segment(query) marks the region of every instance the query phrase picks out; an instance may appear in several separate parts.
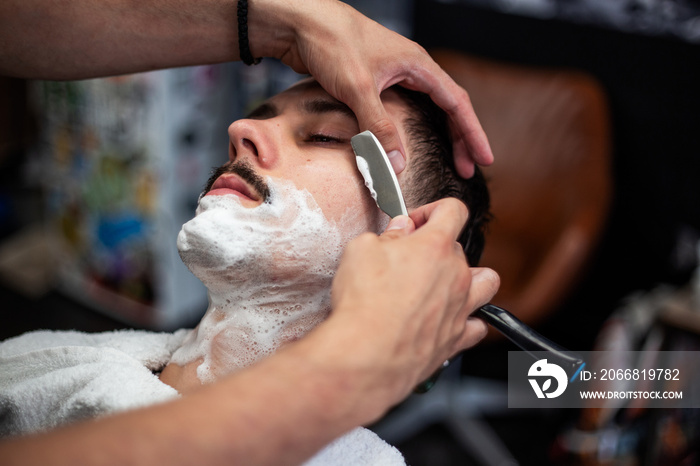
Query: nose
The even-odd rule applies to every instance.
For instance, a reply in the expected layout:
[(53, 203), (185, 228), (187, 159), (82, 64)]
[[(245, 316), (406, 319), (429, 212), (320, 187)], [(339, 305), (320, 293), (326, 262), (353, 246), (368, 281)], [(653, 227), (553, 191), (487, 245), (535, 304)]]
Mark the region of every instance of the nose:
[(234, 122), (229, 126), (228, 131), (230, 141), (229, 150), (229, 160), (232, 161), (243, 158), (247, 158), (249, 162), (262, 168), (272, 168), (278, 163), (278, 131), (273, 131), (268, 120), (259, 120), (243, 119)]

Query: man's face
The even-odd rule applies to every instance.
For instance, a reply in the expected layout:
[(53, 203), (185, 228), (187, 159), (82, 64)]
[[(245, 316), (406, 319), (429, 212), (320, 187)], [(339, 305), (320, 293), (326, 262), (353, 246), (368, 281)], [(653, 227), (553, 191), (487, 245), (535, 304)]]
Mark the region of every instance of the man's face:
[[(216, 172), (205, 190), (207, 196), (229, 194), (237, 195), (242, 205), (253, 208), (261, 204), (269, 196), (267, 178), (290, 181), (297, 189), (308, 191), (320, 208), (327, 220), (356, 235), (364, 231), (381, 232), (389, 218), (379, 210), (370, 195), (356, 167), (355, 158), (350, 142), (351, 137), (359, 132), (357, 120), (349, 108), (330, 96), (314, 80), (305, 80), (286, 91), (275, 96), (252, 112), (248, 118), (236, 121), (229, 128), (229, 161)], [(387, 110), (397, 123), (405, 141), (401, 122), (404, 117), (405, 105), (397, 95), (390, 91), (381, 96)]]
[[(331, 308), (330, 289), (344, 248), (348, 241), (366, 231), (381, 232), (389, 219), (375, 204), (357, 168), (350, 140), (359, 130), (356, 119), (347, 107), (331, 97), (314, 81), (306, 80), (269, 100), (245, 119), (234, 122), (229, 128), (229, 160), (212, 176), (198, 207), (196, 216), (183, 226), (178, 236), (178, 249), (183, 261), (209, 290), (210, 308), (188, 349), (177, 356), (180, 365), (202, 357), (200, 381), (247, 365), (289, 341), (299, 338), (326, 318)], [(385, 93), (383, 100), (390, 115), (397, 121), (403, 121), (405, 105), (393, 91)]]

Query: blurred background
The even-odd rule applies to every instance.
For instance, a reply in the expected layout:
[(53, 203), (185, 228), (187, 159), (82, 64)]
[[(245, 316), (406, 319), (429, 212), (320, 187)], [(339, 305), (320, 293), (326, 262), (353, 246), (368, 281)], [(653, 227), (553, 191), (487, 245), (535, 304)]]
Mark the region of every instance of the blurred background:
[[(630, 350), (646, 348), (697, 350), (700, 321), (696, 273), (700, 232), (700, 118), (700, 0), (360, 0), (347, 2), (371, 18), (419, 42), (469, 93), (494, 150), (496, 163), (485, 171), (492, 192), (494, 217), (482, 263), (498, 270), (504, 285), (495, 300), (554, 341), (574, 350), (604, 349), (614, 340)], [(198, 195), (211, 170), (227, 157), (227, 125), (260, 100), (289, 86), (298, 76), (268, 58), (255, 68), (234, 64), (176, 69), (115, 78), (72, 82), (35, 82), (0, 77), (0, 340), (36, 329), (108, 330), (126, 327), (165, 330), (195, 325), (206, 308), (206, 291), (179, 261), (174, 242), (181, 225), (192, 216)], [(700, 464), (700, 415), (697, 410), (642, 410), (633, 414), (622, 405), (602, 415), (582, 410), (508, 410), (504, 391), (510, 343), (492, 334), (484, 344), (465, 353), (430, 393), (409, 399), (372, 428), (401, 449), (410, 465), (546, 464)]]

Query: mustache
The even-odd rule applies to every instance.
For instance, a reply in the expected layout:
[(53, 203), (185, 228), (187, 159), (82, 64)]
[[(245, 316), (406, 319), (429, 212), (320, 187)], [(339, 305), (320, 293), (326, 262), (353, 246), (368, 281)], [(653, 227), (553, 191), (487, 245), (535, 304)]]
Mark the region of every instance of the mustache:
[(200, 198), (208, 193), (211, 189), (215, 181), (221, 176), (225, 174), (235, 174), (252, 187), (262, 199), (262, 202), (267, 202), (270, 196), (270, 190), (267, 184), (263, 178), (255, 172), (251, 165), (245, 161), (228, 162), (221, 166), (214, 169), (205, 186)]

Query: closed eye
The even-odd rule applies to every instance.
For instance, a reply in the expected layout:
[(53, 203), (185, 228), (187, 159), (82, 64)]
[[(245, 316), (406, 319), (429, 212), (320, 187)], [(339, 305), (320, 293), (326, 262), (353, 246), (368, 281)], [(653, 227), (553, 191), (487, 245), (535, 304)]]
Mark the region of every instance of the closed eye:
[(306, 141), (310, 143), (325, 144), (343, 144), (348, 142), (345, 139), (330, 135), (321, 133), (315, 133), (308, 136)]

